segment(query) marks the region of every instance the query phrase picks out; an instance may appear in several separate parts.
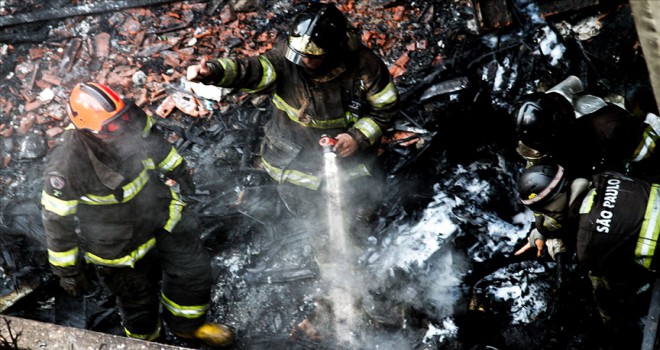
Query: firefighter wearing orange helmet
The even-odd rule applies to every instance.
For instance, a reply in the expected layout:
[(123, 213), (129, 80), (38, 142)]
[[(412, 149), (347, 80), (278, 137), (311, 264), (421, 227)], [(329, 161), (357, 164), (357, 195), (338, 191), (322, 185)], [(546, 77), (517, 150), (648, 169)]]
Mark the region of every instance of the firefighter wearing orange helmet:
[(182, 193), (193, 192), (194, 185), (184, 159), (154, 126), (156, 121), (130, 101), (123, 99), (109, 87), (96, 83), (79, 83), (73, 88), (67, 107), (68, 114), (75, 128), (68, 129), (48, 155), (42, 199), (44, 225), (47, 237), (49, 263), (66, 291), (75, 296), (82, 294), (88, 285), (83, 268), (84, 264), (93, 264), (99, 278), (116, 297), (127, 337), (156, 341), (161, 331), (160, 306), (162, 302), (164, 319), (175, 334), (185, 338), (197, 338), (213, 346), (230, 344), (234, 335), (227, 326), (206, 322), (212, 279), (209, 257), (198, 236), (197, 222), (184, 208), (186, 204), (174, 190), (163, 182), (159, 176), (163, 175), (178, 182)]

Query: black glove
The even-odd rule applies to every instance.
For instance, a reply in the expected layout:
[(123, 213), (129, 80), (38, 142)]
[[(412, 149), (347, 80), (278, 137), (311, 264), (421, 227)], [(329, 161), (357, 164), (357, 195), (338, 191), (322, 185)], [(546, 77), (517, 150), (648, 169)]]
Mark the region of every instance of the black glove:
[(180, 188), (180, 193), (184, 195), (185, 196), (189, 196), (194, 195), (196, 191), (196, 187), (193, 181), (192, 176), (191, 174), (186, 171), (184, 171), (181, 176), (177, 179), (174, 180), (179, 184)]
[(90, 289), (90, 284), (83, 272), (72, 276), (60, 277), (60, 285), (67, 293), (76, 298), (83, 295), (87, 291)]

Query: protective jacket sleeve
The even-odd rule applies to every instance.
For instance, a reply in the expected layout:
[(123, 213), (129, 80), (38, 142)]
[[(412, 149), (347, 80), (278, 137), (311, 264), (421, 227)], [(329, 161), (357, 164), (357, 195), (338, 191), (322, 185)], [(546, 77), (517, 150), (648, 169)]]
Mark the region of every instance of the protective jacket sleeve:
[(359, 76), (359, 84), (361, 89), (363, 89), (366, 105), (363, 112), (360, 117), (353, 126), (349, 128), (348, 133), (355, 138), (361, 148), (365, 148), (379, 142), (383, 132), (389, 128), (400, 111), (399, 94), (387, 67), (375, 54), (365, 49), (357, 54), (361, 57), (358, 61), (360, 65)]
[(53, 160), (47, 167), (45, 173), (45, 183), (42, 193), (42, 218), (47, 240), (48, 260), (55, 274), (62, 277), (77, 275), (81, 263), (80, 259), (78, 239), (75, 230), (74, 217), (77, 211), (79, 194), (77, 193), (75, 181), (70, 175), (62, 171), (65, 167), (54, 167), (53, 163), (66, 161), (65, 157), (60, 157), (59, 149), (54, 149), (51, 155)]

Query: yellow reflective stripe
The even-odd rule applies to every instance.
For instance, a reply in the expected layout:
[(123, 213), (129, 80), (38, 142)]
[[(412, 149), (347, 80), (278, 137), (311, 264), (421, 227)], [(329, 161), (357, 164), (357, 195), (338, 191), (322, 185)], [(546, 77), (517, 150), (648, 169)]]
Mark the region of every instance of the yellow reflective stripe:
[(151, 132), (151, 128), (156, 124), (155, 120), (151, 115), (147, 115), (147, 120), (144, 128), (142, 132), (142, 136), (145, 137), (147, 137)]
[(547, 215), (543, 214), (544, 219), (543, 224), (544, 227), (550, 231), (554, 231), (559, 229), (562, 227), (560, 223), (555, 219)]
[(89, 205), (102, 205), (115, 204), (119, 203), (117, 200), (114, 195), (97, 196), (97, 195), (88, 194), (80, 198), (83, 203)]
[(660, 199), (658, 195), (660, 189), (658, 184), (652, 185), (643, 223), (640, 232), (635, 252), (635, 257), (639, 263), (647, 268), (650, 268), (657, 243), (660, 227), (660, 220), (659, 216), (660, 212)]
[(167, 222), (163, 228), (169, 232), (173, 230), (177, 223), (181, 220), (182, 214), (183, 209), (186, 204), (184, 202), (180, 201), (178, 196), (174, 190), (170, 189), (173, 198), (170, 203), (169, 208), (169, 218)]
[(48, 260), (51, 265), (59, 267), (64, 267), (73, 266), (76, 264), (77, 258), (80, 248), (76, 247), (70, 250), (62, 252), (56, 252), (48, 248)]
[(319, 177), (309, 174), (304, 173), (296, 170), (291, 170), (281, 171), (283, 170), (274, 166), (269, 163), (262, 157), (262, 161), (265, 167), (267, 173), (275, 180), (279, 183), (289, 182), (295, 185), (307, 188), (314, 190), (317, 190), (320, 185), (321, 181)]
[(78, 200), (71, 200), (65, 201), (50, 195), (46, 191), (42, 191), (42, 196), (41, 203), (45, 209), (56, 214), (60, 216), (67, 216), (75, 214), (77, 210)]
[(237, 71), (235, 62), (228, 58), (218, 58), (217, 60), (223, 68), (224, 73), (222, 78), (218, 84), (222, 86), (227, 85), (233, 83), (237, 75)]
[(380, 128), (372, 119), (368, 118), (362, 118), (355, 123), (353, 127), (359, 130), (364, 136), (368, 138), (370, 144), (373, 145), (376, 141), (380, 139), (382, 132)]
[(367, 97), (367, 99), (372, 106), (376, 108), (380, 108), (388, 104), (394, 103), (398, 97), (398, 92), (393, 82), (391, 82), (384, 88), (379, 92), (373, 95)]
[[(136, 196), (146, 184), (149, 180), (149, 176), (148, 171), (155, 169), (154, 163), (152, 159), (148, 159), (143, 161), (144, 168), (134, 180), (122, 187), (123, 193), (123, 199), (121, 203), (126, 203)], [(81, 201), (85, 204), (90, 205), (103, 205), (116, 204), (120, 203), (114, 195), (99, 196), (91, 194), (88, 194), (81, 197)]]
[[(296, 185), (314, 190), (318, 190), (322, 179), (317, 176), (299, 171), (295, 170), (285, 170), (285, 171), (270, 164), (262, 156), (262, 162), (264, 165), (266, 172), (275, 180), (279, 183), (288, 182)], [(360, 164), (345, 171), (346, 176), (350, 179), (362, 176), (370, 176), (371, 174), (365, 164)]]
[(156, 239), (152, 238), (145, 243), (140, 246), (129, 254), (123, 257), (115, 259), (105, 259), (98, 256), (89, 252), (85, 252), (85, 259), (88, 261), (97, 265), (112, 266), (132, 267), (152, 249), (155, 247)]
[(126, 328), (124, 328), (125, 333), (128, 338), (139, 339), (141, 340), (152, 341), (156, 339), (160, 336), (161, 328), (161, 323), (159, 318), (157, 327), (155, 331), (151, 333), (147, 334), (140, 334), (132, 333)]
[(173, 146), (171, 150), (164, 160), (158, 164), (158, 169), (164, 172), (168, 172), (171, 171), (181, 164), (183, 160), (183, 158), (177, 151)]
[(643, 134), (643, 138), (638, 146), (634, 152), (632, 156), (632, 161), (637, 162), (647, 158), (654, 152), (656, 145), (656, 141), (660, 138), (653, 128), (651, 126), (647, 126)]
[(274, 68), (271, 62), (267, 58), (263, 56), (259, 56), (259, 60), (261, 64), (263, 72), (261, 80), (255, 89), (241, 89), (241, 90), (249, 93), (253, 93), (258, 92), (264, 89), (274, 82), (277, 76)]
[(197, 318), (205, 316), (206, 312), (208, 308), (208, 305), (203, 305), (183, 306), (176, 303), (171, 300), (163, 293), (161, 293), (162, 303), (174, 316), (187, 318), (190, 319)]
[(345, 172), (348, 178), (350, 179), (363, 176), (369, 176), (371, 175), (369, 171), (366, 166), (367, 165), (361, 164), (358, 165), (351, 169), (346, 170)]
[(595, 189), (591, 189), (587, 194), (583, 200), (580, 207), (579, 212), (579, 214), (589, 214), (593, 206), (594, 199), (596, 194), (596, 190)]
[(129, 201), (137, 195), (149, 180), (148, 170), (145, 167), (134, 181), (122, 187), (124, 192), (124, 196), (122, 202), (124, 203)]
[(297, 109), (287, 103), (278, 95), (274, 93), (272, 101), (275, 107), (282, 111), (293, 121), (303, 126), (321, 129), (344, 128), (348, 126), (349, 122), (354, 122), (355, 120), (349, 112), (346, 112), (343, 117), (329, 120), (318, 120), (311, 116), (306, 114), (302, 115), (303, 120), (300, 120), (299, 115), (299, 109)]

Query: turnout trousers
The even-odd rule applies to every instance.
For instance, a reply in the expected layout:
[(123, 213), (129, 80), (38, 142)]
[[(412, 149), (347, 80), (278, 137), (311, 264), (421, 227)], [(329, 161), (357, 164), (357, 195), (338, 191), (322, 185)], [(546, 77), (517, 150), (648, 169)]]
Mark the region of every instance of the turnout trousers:
[(148, 340), (156, 339), (160, 333), (160, 307), (159, 302), (163, 304), (163, 316), (168, 325), (175, 333), (188, 334), (195, 330), (204, 323), (209, 303), (212, 278), (209, 254), (203, 247), (201, 241), (197, 235), (199, 231), (195, 218), (185, 214), (182, 219), (171, 232), (162, 229), (155, 233), (157, 247), (132, 267), (120, 267), (97, 266), (97, 271), (101, 280), (115, 296), (127, 336), (133, 338)]

